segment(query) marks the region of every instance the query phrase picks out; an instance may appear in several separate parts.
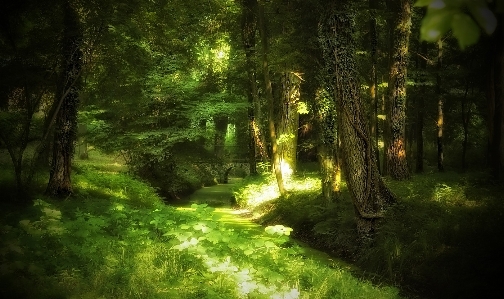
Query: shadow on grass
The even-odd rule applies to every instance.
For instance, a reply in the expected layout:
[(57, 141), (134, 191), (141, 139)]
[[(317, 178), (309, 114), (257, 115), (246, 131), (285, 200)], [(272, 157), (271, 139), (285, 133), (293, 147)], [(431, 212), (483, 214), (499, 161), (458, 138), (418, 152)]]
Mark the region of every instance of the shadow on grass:
[(504, 205), (502, 201), (502, 186), (487, 183), (486, 175), (477, 173), (463, 175), (455, 173), (416, 175), (411, 180), (400, 182), (389, 181), (388, 185), (400, 197), (400, 202), (389, 210), (376, 233), (374, 245), (362, 250), (356, 243), (354, 212), (348, 192), (344, 188), (338, 202), (324, 203), (318, 191), (294, 192), (286, 198), (279, 198), (257, 206), (264, 214), (260, 220), (264, 224), (282, 224), (292, 227), (296, 236), (313, 246), (345, 259), (360, 268), (360, 274), (378, 283), (391, 283), (399, 285), (407, 296), (433, 298), (496, 298), (500, 291), (500, 274), (504, 261), (501, 253), (504, 249)]

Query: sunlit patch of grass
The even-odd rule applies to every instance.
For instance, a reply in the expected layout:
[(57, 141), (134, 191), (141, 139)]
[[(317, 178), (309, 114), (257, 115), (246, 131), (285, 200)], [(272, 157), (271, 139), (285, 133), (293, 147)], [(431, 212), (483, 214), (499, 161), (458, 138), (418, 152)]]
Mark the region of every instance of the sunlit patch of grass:
[[(267, 175), (263, 175), (256, 177), (249, 177), (240, 182), (234, 192), (236, 198), (238, 203), (241, 207), (253, 210), (262, 205), (271, 201), (279, 198), (280, 196), (276, 179), (273, 175), (269, 174)], [(306, 175), (301, 176), (293, 176), (285, 184), (288, 193), (305, 192), (310, 192), (320, 190), (321, 186), (321, 182), (317, 175)]]
[(321, 186), (321, 183), (320, 178), (316, 177), (304, 177), (300, 178), (298, 177), (294, 177), (287, 185), (286, 183), (286, 187), (289, 191), (294, 192), (309, 191), (313, 191), (320, 190)]

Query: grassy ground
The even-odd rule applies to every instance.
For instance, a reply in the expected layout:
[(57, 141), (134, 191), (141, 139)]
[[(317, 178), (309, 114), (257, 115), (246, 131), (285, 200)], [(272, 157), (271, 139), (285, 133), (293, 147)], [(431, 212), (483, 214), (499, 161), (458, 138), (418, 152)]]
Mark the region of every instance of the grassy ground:
[(504, 265), (504, 260), (501, 253), (504, 249), (504, 203), (502, 199), (502, 186), (490, 182), (484, 173), (457, 174), (452, 172), (415, 175), (411, 180), (404, 182), (389, 181), (388, 184), (401, 199), (399, 203), (388, 211), (387, 217), (381, 224), (373, 246), (362, 250), (357, 247), (354, 220), (354, 212), (349, 195), (344, 184), (341, 196), (336, 202), (327, 203), (319, 196), (320, 190), (317, 172), (303, 172), (290, 182), (290, 194), (284, 198), (279, 197), (274, 178), (267, 176), (247, 179), (234, 191), (240, 205), (251, 209), (258, 222), (267, 225), (282, 224), (293, 228), (295, 236), (317, 247), (344, 258), (360, 268), (366, 276), (380, 282), (396, 283), (409, 295), (430, 298), (500, 298), (500, 272)]
[[(124, 166), (110, 157), (95, 153), (88, 162), (77, 161), (73, 177), (75, 195), (63, 201), (56, 201), (40, 195), (26, 208), (0, 206), (0, 298), (7, 298), (229, 298), (399, 298), (397, 288), (374, 285), (367, 281), (356, 278), (346, 269), (335, 264), (329, 265), (307, 257), (304, 250), (289, 240), (290, 229), (282, 225), (270, 226), (263, 230), (244, 220), (233, 221), (229, 213), (222, 213), (202, 203), (183, 207), (173, 207), (165, 205), (153, 188), (125, 173)], [(8, 184), (9, 176), (3, 175), (4, 185)]]

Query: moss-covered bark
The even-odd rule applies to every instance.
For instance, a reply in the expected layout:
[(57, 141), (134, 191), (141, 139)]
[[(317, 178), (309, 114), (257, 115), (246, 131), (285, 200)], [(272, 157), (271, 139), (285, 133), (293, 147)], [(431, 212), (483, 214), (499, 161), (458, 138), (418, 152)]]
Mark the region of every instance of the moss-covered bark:
[(335, 98), (339, 112), (341, 147), (343, 162), (343, 168), (349, 190), (351, 194), (356, 212), (358, 235), (364, 241), (371, 237), (376, 227), (376, 219), (383, 217), (383, 212), (387, 205), (395, 201), (395, 197), (384, 184), (378, 171), (375, 154), (363, 105), (360, 94), (360, 87), (355, 58), (355, 42), (353, 31), (354, 15), (350, 1), (340, 1), (337, 6), (333, 7), (322, 22), (322, 26), (327, 26), (332, 30), (335, 47), (333, 52), (335, 71)]

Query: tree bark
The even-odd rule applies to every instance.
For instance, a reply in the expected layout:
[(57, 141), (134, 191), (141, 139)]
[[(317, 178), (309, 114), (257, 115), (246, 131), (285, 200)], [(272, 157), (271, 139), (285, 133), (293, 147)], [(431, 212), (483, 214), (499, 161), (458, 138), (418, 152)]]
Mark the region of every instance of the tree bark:
[(296, 169), (297, 159), (297, 146), (299, 122), (298, 103), (300, 92), (301, 79), (297, 75), (292, 72), (284, 72), (281, 79), (282, 89), (282, 105), (281, 114), (279, 118), (278, 133), (278, 152), (281, 162), (284, 175), (294, 173)]
[(262, 65), (265, 87), (265, 94), (268, 104), (268, 128), (269, 128), (272, 156), (272, 164), (280, 194), (286, 194), (282, 171), (280, 158), (278, 152), (278, 148), (276, 132), (274, 109), (274, 100), (272, 86), (269, 71), (269, 63), (268, 58), (269, 44), (267, 32), (267, 28), (263, 5), (259, 3), (258, 8), (258, 16), (259, 30), (261, 38), (262, 52)]
[(465, 171), (467, 167), (466, 160), (467, 151), (468, 147), (469, 127), (470, 119), (471, 121), (471, 116), (472, 102), (468, 101), (467, 97), (469, 90), (469, 79), (466, 79), (466, 87), (464, 95), (461, 102), (461, 114), (463, 130), (462, 152), (461, 165), (463, 171)]
[(436, 80), (436, 93), (438, 97), (438, 105), (437, 124), (436, 122), (437, 130), (437, 159), (438, 171), (443, 172), (444, 170), (444, 164), (443, 141), (444, 114), (443, 111), (443, 99), (441, 83), (442, 60), (443, 50), (443, 41), (440, 39), (438, 42), (438, 58)]
[(56, 100), (62, 98), (61, 106), (57, 114), (56, 125), (54, 135), (53, 156), (52, 154), (50, 176), (46, 191), (48, 195), (60, 197), (68, 196), (72, 193), (71, 174), (71, 163), (74, 152), (74, 141), (76, 140), (77, 126), (77, 112), (79, 100), (79, 91), (80, 85), (78, 80), (82, 66), (82, 55), (81, 46), (83, 35), (80, 26), (78, 14), (67, 0), (63, 7), (64, 20), (63, 53), (63, 70), (59, 83)]
[(228, 123), (228, 116), (224, 116), (220, 115), (222, 116), (214, 116), (215, 133), (214, 138), (214, 153), (217, 158), (221, 160), (223, 160), (225, 155), (224, 146), (225, 148), (225, 139), (227, 131)]
[(499, 180), (502, 178), (502, 174), (504, 154), (504, 140), (503, 136), (504, 132), (503, 128), (504, 124), (504, 43), (503, 39), (504, 35), (504, 25), (501, 23), (504, 22), (504, 17), (502, 13), (497, 14), (498, 20), (498, 24), (496, 29), (491, 38), (491, 50), (489, 62), (489, 77), (487, 91), (487, 98), (489, 110), (489, 161), (492, 175), (494, 179)]
[(322, 195), (327, 202), (333, 201), (339, 196), (341, 181), (341, 160), (338, 154), (338, 150), (339, 146), (338, 141), (338, 136), (336, 107), (333, 98), (329, 98), (324, 95), (319, 93), (316, 97), (315, 108), (316, 121), (319, 140), (318, 148), (317, 149), (321, 175)]
[(378, 122), (378, 111), (377, 88), (377, 69), (376, 71), (377, 59), (378, 35), (376, 13), (377, 15), (377, 1), (373, 0), (369, 0), (369, 5), (371, 17), (369, 22), (370, 36), (371, 63), (370, 82), (369, 90), (370, 94), (370, 112), (369, 116), (370, 122), (370, 132), (373, 139), (374, 145), (376, 149), (376, 159), (379, 172), (380, 170), (380, 156), (378, 143), (379, 139)]
[(411, 21), (411, 5), (410, 0), (394, 0), (389, 2), (390, 7), (396, 14), (394, 19), (392, 37), (393, 41), (392, 58), (389, 75), (389, 99), (387, 103), (387, 118), (388, 124), (387, 128), (390, 139), (386, 149), (387, 155), (387, 164), (389, 173), (394, 179), (401, 180), (406, 179), (410, 177), (407, 163), (405, 135), (406, 113), (406, 85), (408, 58), (408, 52)]
[(82, 123), (78, 124), (78, 154), (79, 158), (85, 160), (89, 158), (88, 153), (88, 145), (86, 136), (87, 134), (87, 126), (85, 123)]
[(376, 164), (376, 158), (362, 101), (360, 95), (360, 89), (355, 58), (355, 40), (353, 34), (353, 22), (354, 14), (352, 10), (350, 1), (340, 1), (337, 6), (333, 6), (323, 21), (323, 26), (328, 26), (334, 35), (335, 49), (333, 55), (336, 78), (335, 83), (336, 99), (340, 114), (339, 118), (341, 135), (341, 149), (343, 161), (343, 167), (348, 187), (351, 194), (356, 213), (358, 235), (361, 241), (365, 242), (372, 237), (377, 225), (376, 220), (383, 217), (383, 213), (386, 207), (396, 201), (395, 197), (382, 180)]
[[(415, 171), (418, 173), (422, 173), (424, 170), (424, 165), (423, 161), (424, 157), (424, 140), (423, 136), (424, 120), (424, 95), (427, 89), (426, 83), (427, 85), (427, 62), (425, 58), (420, 58), (420, 64), (421, 72), (419, 82), (420, 80), (420, 95), (416, 103), (416, 125), (415, 127), (416, 131), (415, 135), (416, 143), (416, 167)], [(427, 57), (427, 44), (425, 41), (420, 44), (421, 52), (424, 57)]]
[(248, 79), (248, 93), (249, 106), (248, 110), (249, 122), (249, 152), (250, 174), (257, 174), (256, 159), (258, 155), (258, 151), (263, 160), (268, 158), (268, 157), (265, 147), (264, 135), (260, 126), (261, 112), (261, 107), (258, 92), (255, 61), (256, 49), (255, 51), (256, 43), (257, 20), (256, 16), (257, 12), (257, 0), (242, 0), (242, 28), (241, 35), (246, 57), (246, 64)]
[(338, 118), (335, 88), (334, 54), (336, 45), (333, 38), (334, 33), (331, 27), (324, 23), (325, 19), (321, 18), (318, 28), (319, 42), (322, 48), (323, 66), (320, 70), (319, 78), (321, 87), (316, 93), (314, 109), (319, 142), (317, 147), (318, 159), (321, 175), (322, 195), (327, 203), (337, 199), (341, 190), (341, 158), (339, 154), (339, 139)]

